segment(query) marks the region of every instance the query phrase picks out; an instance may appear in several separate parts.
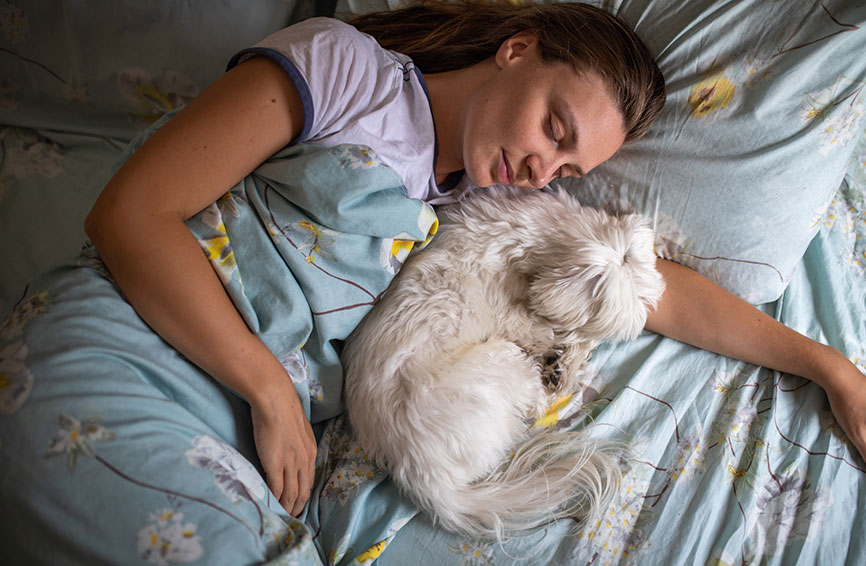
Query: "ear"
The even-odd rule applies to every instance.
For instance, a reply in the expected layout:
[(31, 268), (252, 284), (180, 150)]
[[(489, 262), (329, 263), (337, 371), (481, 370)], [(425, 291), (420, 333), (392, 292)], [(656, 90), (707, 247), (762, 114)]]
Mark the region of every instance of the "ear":
[(499, 48), (495, 56), (495, 60), (498, 67), (502, 68), (526, 56), (529, 51), (537, 46), (538, 41), (534, 32), (528, 31), (524, 31), (516, 34), (503, 42)]

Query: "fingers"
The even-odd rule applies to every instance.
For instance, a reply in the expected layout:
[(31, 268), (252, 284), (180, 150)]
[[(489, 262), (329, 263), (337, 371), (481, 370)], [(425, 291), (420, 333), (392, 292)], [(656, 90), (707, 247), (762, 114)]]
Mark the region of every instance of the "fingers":
[(251, 413), (256, 447), (265, 475), (268, 487), (283, 507), (294, 516), (300, 515), (310, 496), (315, 476), (316, 443), (312, 428), (301, 407), (293, 386), (289, 385), (284, 396), (276, 395), (269, 397), (265, 403), (251, 404)]
[[(296, 470), (287, 466), (284, 471), (285, 475), (284, 480), (284, 489), (279, 500), (281, 505), (293, 516), (297, 516), (296, 510), (299, 492), (299, 484)], [(301, 509), (304, 507), (302, 503)]]
[(265, 467), (267, 482), (269, 488), (277, 498), (283, 508), (293, 516), (299, 516), (303, 511), (312, 491), (315, 475), (315, 467), (316, 445), (311, 429), (309, 435), (304, 435), (298, 446), (290, 446), (287, 450), (285, 456), (271, 463), (271, 467)]
[(315, 464), (317, 447), (311, 427), (307, 424), (304, 442), (304, 456), (303, 461), (299, 463), (297, 470), (297, 483), (298, 487), (296, 499), (292, 508), (286, 507), (293, 516), (299, 516), (302, 512), (310, 496), (313, 486), (315, 475)]
[(277, 472), (276, 465), (272, 463), (268, 465), (263, 462), (263, 467), (265, 472), (266, 482), (269, 489), (282, 504), (284, 484), (282, 471)]
[(288, 510), (290, 514), (296, 517), (301, 514), (310, 496), (313, 481), (306, 466), (297, 471), (296, 481), (297, 489), (295, 498), (293, 504), (285, 504), (284, 507)]

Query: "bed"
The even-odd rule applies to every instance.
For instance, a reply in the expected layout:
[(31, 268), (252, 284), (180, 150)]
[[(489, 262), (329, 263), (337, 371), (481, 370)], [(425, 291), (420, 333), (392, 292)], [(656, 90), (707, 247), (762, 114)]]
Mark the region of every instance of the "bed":
[[(866, 465), (835, 422), (823, 391), (805, 380), (716, 355), (646, 332), (632, 343), (600, 346), (580, 387), (553, 406), (535, 426), (578, 427), (578, 409), (589, 411), (597, 422), (593, 434), (628, 440), (635, 448), (611, 506), (584, 521), (563, 520), (500, 544), (455, 536), (430, 523), (367, 458), (355, 440), (341, 407), (338, 334), (321, 324), (299, 339), (283, 326), (273, 293), (295, 293), (240, 277), (247, 255), (239, 249), (226, 253), (225, 233), (259, 220), (282, 251), (337, 286), (340, 305), (310, 307), (314, 319), (339, 310), (341, 328), (350, 327), (375, 301), (415, 240), (422, 244), (436, 228), (433, 210), (400, 200), (377, 158), (352, 145), (322, 154), (300, 148), (283, 152), (257, 178), (269, 180), (215, 203), (192, 224), (228, 287), (259, 331), (283, 346), (319, 440), (316, 483), (308, 508), (300, 519), (290, 518), (264, 486), (252, 441), (246, 403), (201, 373), (176, 381), (164, 377), (188, 362), (167, 352), (118, 296), (82, 231), (83, 218), (116, 165), (163, 114), (181, 106), (221, 73), (232, 54), (293, 21), (316, 15), (341, 16), (395, 7), (384, 0), (222, 2), (199, 8), (167, 1), (100, 3), (14, 0), (0, 4), (0, 237), (0, 310), (0, 561), (4, 564), (503, 564), (854, 564), (863, 562), (866, 527), (859, 518), (866, 501)], [(669, 102), (652, 132), (582, 179), (564, 183), (583, 203), (612, 210), (638, 210), (654, 220), (659, 255), (688, 265), (795, 329), (839, 349), (866, 372), (866, 57), (866, 4), (840, 0), (778, 2), (703, 0), (601, 0), (594, 3), (625, 18), (655, 53), (668, 82)], [(375, 208), (387, 197), (408, 225), (359, 236), (355, 226), (316, 225), (328, 213), (308, 203), (278, 208), (279, 164), (306, 160), (319, 172), (330, 167), (382, 189), (364, 195)], [(115, 340), (104, 364), (76, 372), (83, 334), (101, 333)], [(343, 258), (358, 257), (363, 249), (374, 270), (324, 273)], [(67, 317), (69, 332), (49, 338), (39, 333), (40, 320)], [(59, 280), (78, 295), (53, 303)], [(256, 216), (237, 204), (261, 198)], [(315, 218), (291, 216), (299, 206)], [(47, 367), (42, 351), (58, 357)]]

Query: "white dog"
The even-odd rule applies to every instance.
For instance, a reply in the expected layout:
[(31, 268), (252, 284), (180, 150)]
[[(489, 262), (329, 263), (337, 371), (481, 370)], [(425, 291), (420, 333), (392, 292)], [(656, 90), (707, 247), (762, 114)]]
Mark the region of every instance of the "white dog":
[(638, 215), (613, 216), (581, 206), (567, 193), (499, 189), (477, 193), (440, 213), (441, 229), (428, 247), (410, 257), (382, 299), (347, 340), (344, 352), (346, 402), (350, 420), (364, 450), (389, 472), (400, 489), (449, 530), (473, 536), (502, 538), (506, 533), (537, 526), (558, 517), (590, 514), (606, 503), (620, 477), (616, 454), (621, 452), (621, 443), (592, 439), (584, 432), (547, 430), (532, 435), (528, 420), (541, 415), (552, 400), (572, 389), (593, 348), (602, 340), (634, 338), (644, 327), (647, 309), (655, 306), (665, 286), (654, 265), (653, 232)]

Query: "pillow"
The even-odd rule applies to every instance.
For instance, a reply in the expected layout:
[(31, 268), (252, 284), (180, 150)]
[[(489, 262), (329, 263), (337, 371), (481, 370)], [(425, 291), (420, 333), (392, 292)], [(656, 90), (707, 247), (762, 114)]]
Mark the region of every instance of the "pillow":
[(624, 1), (617, 12), (632, 25), (655, 55), (668, 83), (668, 103), (647, 138), (628, 146), (584, 179), (562, 182), (587, 205), (634, 209), (654, 218), (658, 254), (693, 268), (753, 304), (774, 301), (782, 294), (842, 181), (857, 140), (866, 125), (866, 4), (835, 0), (818, 3), (787, 2), (653, 1)]
[[(782, 294), (842, 179), (855, 143), (866, 123), (866, 3), (837, 0), (818, 2), (789, 2), (701, 0), (626, 0), (589, 2), (616, 13), (630, 24), (654, 54), (668, 84), (668, 103), (647, 138), (627, 146), (584, 178), (559, 182), (587, 205), (617, 210), (635, 210), (653, 218), (657, 234), (657, 253), (694, 269), (753, 304), (775, 301)], [(396, 0), (341, 0), (336, 7), (339, 16), (392, 7)]]
[(141, 2), (81, 2), (59, 3), (55, 0), (11, 0), (0, 5), (0, 124), (102, 135), (128, 140), (168, 110), (185, 103), (222, 74), (231, 55), (290, 23), (294, 12), (313, 0), (263, 0), (252, 5), (244, 0), (232, 0), (216, 3), (180, 2), (169, 0)]

